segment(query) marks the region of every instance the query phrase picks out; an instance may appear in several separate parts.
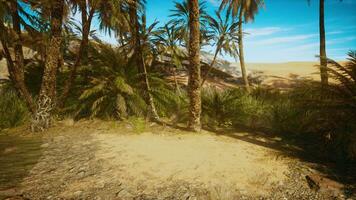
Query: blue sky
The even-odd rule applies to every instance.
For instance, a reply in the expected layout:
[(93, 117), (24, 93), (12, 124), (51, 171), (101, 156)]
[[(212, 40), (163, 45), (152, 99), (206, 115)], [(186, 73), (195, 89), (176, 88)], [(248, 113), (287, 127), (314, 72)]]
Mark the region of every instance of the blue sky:
[[(245, 25), (245, 30), (248, 34), (245, 38), (245, 56), (247, 62), (277, 62), (300, 61), (316, 61), (319, 50), (319, 37), (318, 18), (319, 0), (314, 0), (308, 5), (307, 0), (265, 0), (265, 7), (261, 9), (257, 16), (255, 17), (255, 21)], [(338, 60), (345, 60), (347, 52), (352, 49), (356, 50), (356, 0), (344, 0), (340, 2), (337, 0), (325, 0), (325, 16), (327, 48), (327, 53), (328, 57)], [(174, 0), (147, 0), (146, 10), (148, 23), (152, 22), (156, 19), (162, 23), (169, 21), (170, 10), (174, 7)], [(214, 10), (218, 8), (220, 0), (207, 0), (208, 12), (212, 15)], [(104, 40), (115, 44), (115, 39), (102, 34)], [(233, 59), (226, 56), (222, 56), (228, 60), (233, 61)]]

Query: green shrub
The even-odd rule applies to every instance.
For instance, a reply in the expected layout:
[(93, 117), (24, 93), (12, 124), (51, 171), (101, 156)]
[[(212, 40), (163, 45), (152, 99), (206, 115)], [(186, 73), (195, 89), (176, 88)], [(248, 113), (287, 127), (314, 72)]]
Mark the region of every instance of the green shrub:
[(269, 106), (259, 99), (252, 96), (247, 93), (241, 89), (231, 89), (221, 90), (214, 88), (205, 88), (202, 93), (202, 120), (203, 124), (210, 128), (219, 127), (239, 126), (250, 127), (256, 127), (263, 126), (265, 122), (265, 116), (268, 112)]
[(127, 120), (127, 121), (130, 125), (132, 128), (134, 132), (135, 133), (140, 134), (138, 133), (142, 133), (148, 130), (148, 125), (145, 119), (144, 118), (136, 117), (129, 117)]
[(8, 84), (0, 85), (0, 97), (1, 95), (0, 102), (0, 130), (2, 129), (14, 127), (23, 124), (29, 117), (29, 113), (26, 106), (23, 101), (19, 98), (17, 93), (13, 87), (10, 84), (6, 83)]

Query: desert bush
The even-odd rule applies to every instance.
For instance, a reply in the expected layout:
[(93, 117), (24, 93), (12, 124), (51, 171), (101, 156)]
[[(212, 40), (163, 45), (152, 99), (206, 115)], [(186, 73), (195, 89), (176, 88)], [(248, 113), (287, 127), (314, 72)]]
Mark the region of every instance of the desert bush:
[(19, 97), (17, 91), (12, 87), (11, 83), (3, 83), (5, 84), (0, 84), (0, 97), (1, 95), (0, 102), (0, 130), (2, 129), (14, 127), (23, 124), (29, 117), (29, 113), (25, 104)]
[(234, 88), (222, 90), (214, 88), (207, 88), (202, 91), (202, 119), (203, 124), (211, 128), (218, 127), (228, 127), (235, 126), (255, 127), (262, 126), (264, 119), (268, 109), (268, 105), (259, 99), (252, 96), (247, 93), (242, 89)]

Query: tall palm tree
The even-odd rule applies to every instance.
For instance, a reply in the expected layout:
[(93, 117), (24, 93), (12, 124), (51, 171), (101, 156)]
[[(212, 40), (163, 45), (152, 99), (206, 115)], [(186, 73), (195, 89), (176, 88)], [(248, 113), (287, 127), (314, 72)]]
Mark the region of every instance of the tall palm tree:
[(208, 24), (211, 31), (213, 33), (211, 37), (212, 41), (214, 41), (215, 51), (213, 59), (209, 66), (207, 72), (203, 75), (202, 82), (202, 87), (206, 80), (216, 61), (217, 55), (223, 51), (228, 54), (234, 57), (238, 56), (238, 49), (236, 45), (240, 38), (238, 32), (239, 22), (230, 19), (230, 12), (227, 10), (224, 20), (221, 16), (221, 12), (216, 11), (215, 13), (217, 19), (213, 18), (214, 17), (209, 16), (208, 20)]
[(319, 22), (320, 40), (320, 69), (321, 81), (322, 85), (328, 85), (328, 80), (327, 63), (326, 50), (325, 33), (325, 29), (324, 12), (325, 12), (324, 8), (325, 0), (320, 0), (319, 13)]
[(158, 33), (154, 39), (155, 45), (156, 43), (158, 50), (159, 48), (160, 55), (170, 57), (172, 62), (174, 66), (173, 73), (176, 91), (180, 93), (179, 85), (177, 79), (177, 70), (182, 67), (182, 61), (185, 55), (183, 51), (179, 45), (180, 38), (181, 38), (179, 29), (177, 29), (173, 24), (167, 23), (169, 24), (166, 24), (158, 30)]
[[(63, 92), (61, 96), (60, 107), (63, 106), (69, 94), (76, 76), (78, 68), (81, 64), (86, 65), (88, 64), (88, 51), (89, 37), (91, 30), (91, 25), (95, 14), (98, 14), (98, 18), (100, 23), (100, 29), (108, 29), (112, 28), (113, 24), (111, 22), (113, 16), (117, 16), (117, 12), (114, 9), (121, 6), (122, 1), (115, 2), (111, 1), (99, 0), (89, 0), (91, 1), (83, 0), (71, 0), (72, 8), (75, 12), (80, 11), (81, 15), (81, 33), (82, 35), (80, 44), (75, 61), (71, 69), (69, 78), (65, 81)], [(112, 15), (108, 15), (107, 13), (116, 13)]]
[(193, 131), (200, 131), (201, 127), (200, 117), (201, 115), (201, 83), (200, 60), (200, 31), (199, 4), (198, 0), (190, 0), (188, 5), (189, 11), (189, 36), (190, 34), (189, 41), (189, 70), (188, 89), (190, 101), (190, 105), (189, 110), (190, 117), (188, 127), (190, 129)]
[(239, 45), (239, 57), (242, 75), (246, 89), (249, 91), (249, 84), (246, 71), (245, 61), (244, 57), (243, 36), (243, 22), (247, 22), (254, 19), (254, 17), (257, 13), (259, 8), (263, 3), (265, 1), (261, 0), (222, 0), (222, 2), (220, 6), (220, 10), (226, 8), (231, 11), (232, 15), (235, 17), (239, 16), (238, 17), (239, 21), (239, 29), (238, 27), (239, 39), (238, 43)]
[[(175, 27), (179, 32), (181, 43), (184, 46), (188, 49), (190, 48), (188, 47), (189, 41), (189, 33), (190, 29), (189, 24), (189, 0), (184, 0), (181, 2), (175, 2), (174, 9), (170, 10), (172, 19), (168, 22), (174, 25)], [(209, 40), (209, 33), (207, 30), (208, 15), (206, 9), (207, 9), (206, 2), (207, 1), (201, 0), (203, 1), (199, 1), (199, 9), (200, 35), (200, 45), (204, 45), (205, 41)]]
[(138, 17), (140, 6), (142, 6), (142, 2), (138, 0), (134, 0), (130, 2), (129, 3), (129, 14), (131, 25), (131, 36), (132, 34), (131, 42), (134, 49), (134, 53), (133, 55), (135, 63), (138, 68), (138, 72), (141, 78), (141, 82), (143, 90), (142, 91), (145, 101), (148, 107), (148, 118), (155, 121), (159, 121), (159, 117), (155, 106), (154, 103), (152, 95), (150, 94), (150, 90), (151, 90), (147, 73), (147, 70), (144, 58), (142, 45), (141, 43), (140, 30), (140, 26)]
[(65, 1), (63, 0), (54, 0), (49, 3), (50, 21), (50, 37), (48, 42), (47, 51), (47, 55), (45, 63), (45, 67), (39, 96), (37, 101), (37, 105), (36, 112), (33, 117), (33, 119), (31, 127), (32, 131), (36, 131), (45, 129), (49, 127), (53, 111), (55, 107), (56, 103), (56, 76), (59, 58), (60, 53), (61, 55), (62, 35), (62, 27), (64, 11)]
[[(321, 83), (323, 86), (328, 85), (328, 73), (327, 64), (326, 45), (325, 26), (325, 8), (324, 10), (325, 4), (325, 0), (319, 0), (319, 32), (320, 50), (319, 54), (320, 58), (320, 71)], [(308, 0), (308, 2), (309, 4), (311, 0)], [(343, 0), (339, 0), (341, 1)]]
[[(3, 49), (5, 57), (7, 61), (8, 69), (11, 79), (17, 89), (19, 93), (26, 103), (30, 111), (34, 114), (36, 107), (33, 99), (25, 84), (25, 70), (24, 57), (22, 45), (22, 33), (21, 26), (27, 28), (30, 26), (24, 23), (25, 20), (21, 17), (20, 13), (25, 17), (27, 17), (30, 21), (33, 16), (25, 11), (19, 4), (19, 2), (15, 0), (5, 2), (0, 0), (0, 39)], [(15, 59), (14, 61), (12, 57), (9, 48), (13, 46), (14, 51)], [(11, 27), (5, 25), (6, 21), (13, 25)], [(11, 41), (10, 38), (15, 38)], [(9, 35), (14, 34), (11, 36)]]

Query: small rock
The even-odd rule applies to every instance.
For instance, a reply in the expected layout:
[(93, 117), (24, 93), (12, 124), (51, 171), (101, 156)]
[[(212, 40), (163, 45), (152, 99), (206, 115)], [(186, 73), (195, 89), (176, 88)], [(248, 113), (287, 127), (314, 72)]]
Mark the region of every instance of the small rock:
[(83, 191), (77, 191), (72, 194), (76, 197), (79, 197), (83, 195)]
[(117, 197), (120, 197), (124, 199), (132, 199), (134, 197), (131, 193), (124, 189), (122, 190), (117, 193)]
[(49, 146), (49, 144), (47, 143), (42, 144), (40, 147), (43, 148), (48, 148)]
[(102, 181), (97, 182), (97, 188), (100, 188), (101, 189), (105, 187), (105, 181), (102, 180)]
[(79, 178), (83, 178), (85, 176), (85, 172), (84, 171), (80, 171), (77, 175)]

